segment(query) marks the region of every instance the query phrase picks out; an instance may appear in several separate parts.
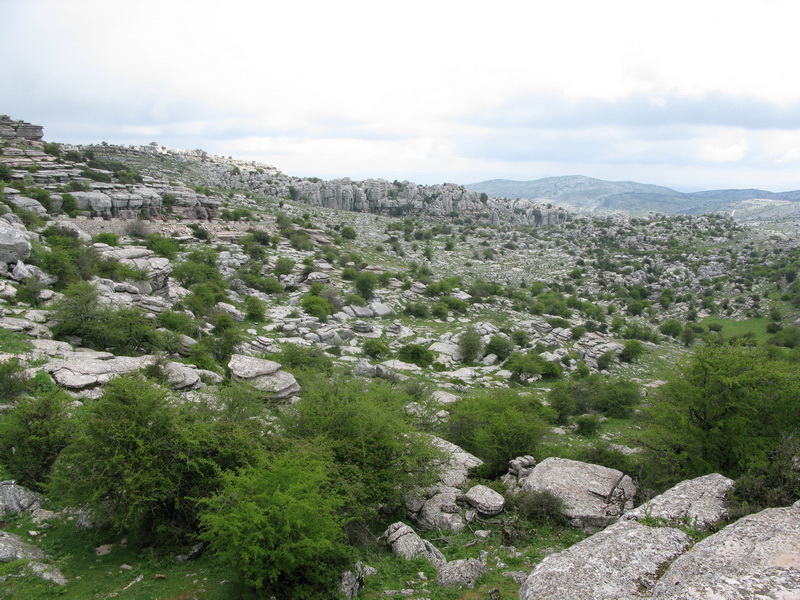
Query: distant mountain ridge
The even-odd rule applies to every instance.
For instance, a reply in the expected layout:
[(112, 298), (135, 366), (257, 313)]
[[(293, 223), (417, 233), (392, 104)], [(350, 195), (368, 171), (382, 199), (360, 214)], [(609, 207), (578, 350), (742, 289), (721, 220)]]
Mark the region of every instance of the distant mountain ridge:
[[(800, 201), (800, 190), (779, 193), (754, 189), (736, 189), (714, 190), (684, 193), (665, 187), (628, 181), (614, 182), (577, 175), (574, 176), (552, 177), (528, 181), (496, 179), (465, 185), (466, 190), (485, 193), (491, 197), (522, 198), (538, 202), (547, 202), (566, 209), (585, 214), (609, 214), (617, 212), (639, 215), (655, 212), (670, 214), (697, 214), (723, 211), (728, 212), (738, 211), (747, 213), (755, 199), (779, 207)], [(794, 213), (798, 207), (790, 206), (789, 211)]]

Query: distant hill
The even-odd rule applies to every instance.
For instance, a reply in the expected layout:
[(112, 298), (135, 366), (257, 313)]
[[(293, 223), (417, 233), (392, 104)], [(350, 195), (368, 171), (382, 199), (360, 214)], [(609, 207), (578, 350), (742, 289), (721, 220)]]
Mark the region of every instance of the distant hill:
[(623, 212), (633, 215), (640, 215), (655, 212), (671, 214), (698, 214), (721, 211), (731, 212), (735, 210), (746, 213), (754, 200), (774, 202), (778, 205), (800, 201), (800, 190), (778, 193), (754, 189), (741, 190), (737, 189), (703, 191), (691, 193), (684, 193), (665, 187), (628, 181), (612, 182), (578, 175), (574, 176), (553, 177), (529, 181), (497, 179), (470, 184), (463, 187), (471, 191), (485, 193), (491, 197), (523, 198), (539, 202), (546, 202), (583, 214), (608, 214), (616, 212)]

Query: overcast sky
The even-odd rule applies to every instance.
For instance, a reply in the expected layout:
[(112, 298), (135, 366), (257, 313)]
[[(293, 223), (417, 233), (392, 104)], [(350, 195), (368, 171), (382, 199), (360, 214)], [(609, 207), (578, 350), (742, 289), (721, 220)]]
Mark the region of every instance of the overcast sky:
[(529, 179), (573, 174), (664, 185), (681, 190), (754, 187), (776, 191), (800, 189), (800, 71), (797, 66), (800, 5), (794, 0), (651, 0), (405, 1), (81, 0), (0, 0), (1, 36), (0, 113), (45, 126), (45, 140), (80, 143), (158, 144), (265, 162), (296, 176), (408, 179), (420, 183), (470, 183), (492, 178)]

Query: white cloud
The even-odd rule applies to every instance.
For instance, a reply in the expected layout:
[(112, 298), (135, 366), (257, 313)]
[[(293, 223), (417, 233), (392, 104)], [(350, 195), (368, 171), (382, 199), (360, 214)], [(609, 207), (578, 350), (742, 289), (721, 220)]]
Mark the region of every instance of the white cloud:
[(688, 186), (753, 176), (751, 187), (800, 186), (800, 174), (791, 175), (800, 147), (800, 78), (795, 77), (795, 2), (788, 0), (675, 0), (668, 2), (565, 0), (557, 3), (499, 0), (491, 5), (470, 0), (409, 1), (395, 5), (364, 0), (273, 2), (189, 0), (110, 2), (103, 0), (6, 0), (3, 4), (5, 27), (0, 52), (12, 57), (0, 93), (0, 111), (44, 124), (49, 139), (135, 143), (154, 141), (176, 147), (199, 147), (244, 158), (268, 157), (280, 169), (308, 174), (342, 175), (402, 173), (421, 182), (506, 176), (523, 179), (576, 172), (603, 178), (657, 175), (661, 184), (690, 176), (698, 178)]

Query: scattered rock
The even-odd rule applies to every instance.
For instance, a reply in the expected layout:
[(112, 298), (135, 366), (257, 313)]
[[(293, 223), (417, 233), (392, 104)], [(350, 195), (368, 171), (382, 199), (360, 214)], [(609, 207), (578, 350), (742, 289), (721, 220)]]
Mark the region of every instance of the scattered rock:
[(35, 510), (40, 508), (41, 499), (40, 495), (16, 484), (13, 480), (0, 481), (0, 519), (4, 519), (11, 515), (16, 515)]
[(268, 394), (269, 399), (286, 399), (300, 391), (300, 387), (292, 374), (280, 370), (281, 365), (273, 361), (237, 354), (233, 354), (229, 362), (228, 366), (234, 378), (242, 379)]
[(46, 558), (45, 553), (40, 549), (24, 541), (17, 535), (4, 531), (0, 531), (0, 563), (6, 563), (15, 560), (26, 560), (39, 561)]

